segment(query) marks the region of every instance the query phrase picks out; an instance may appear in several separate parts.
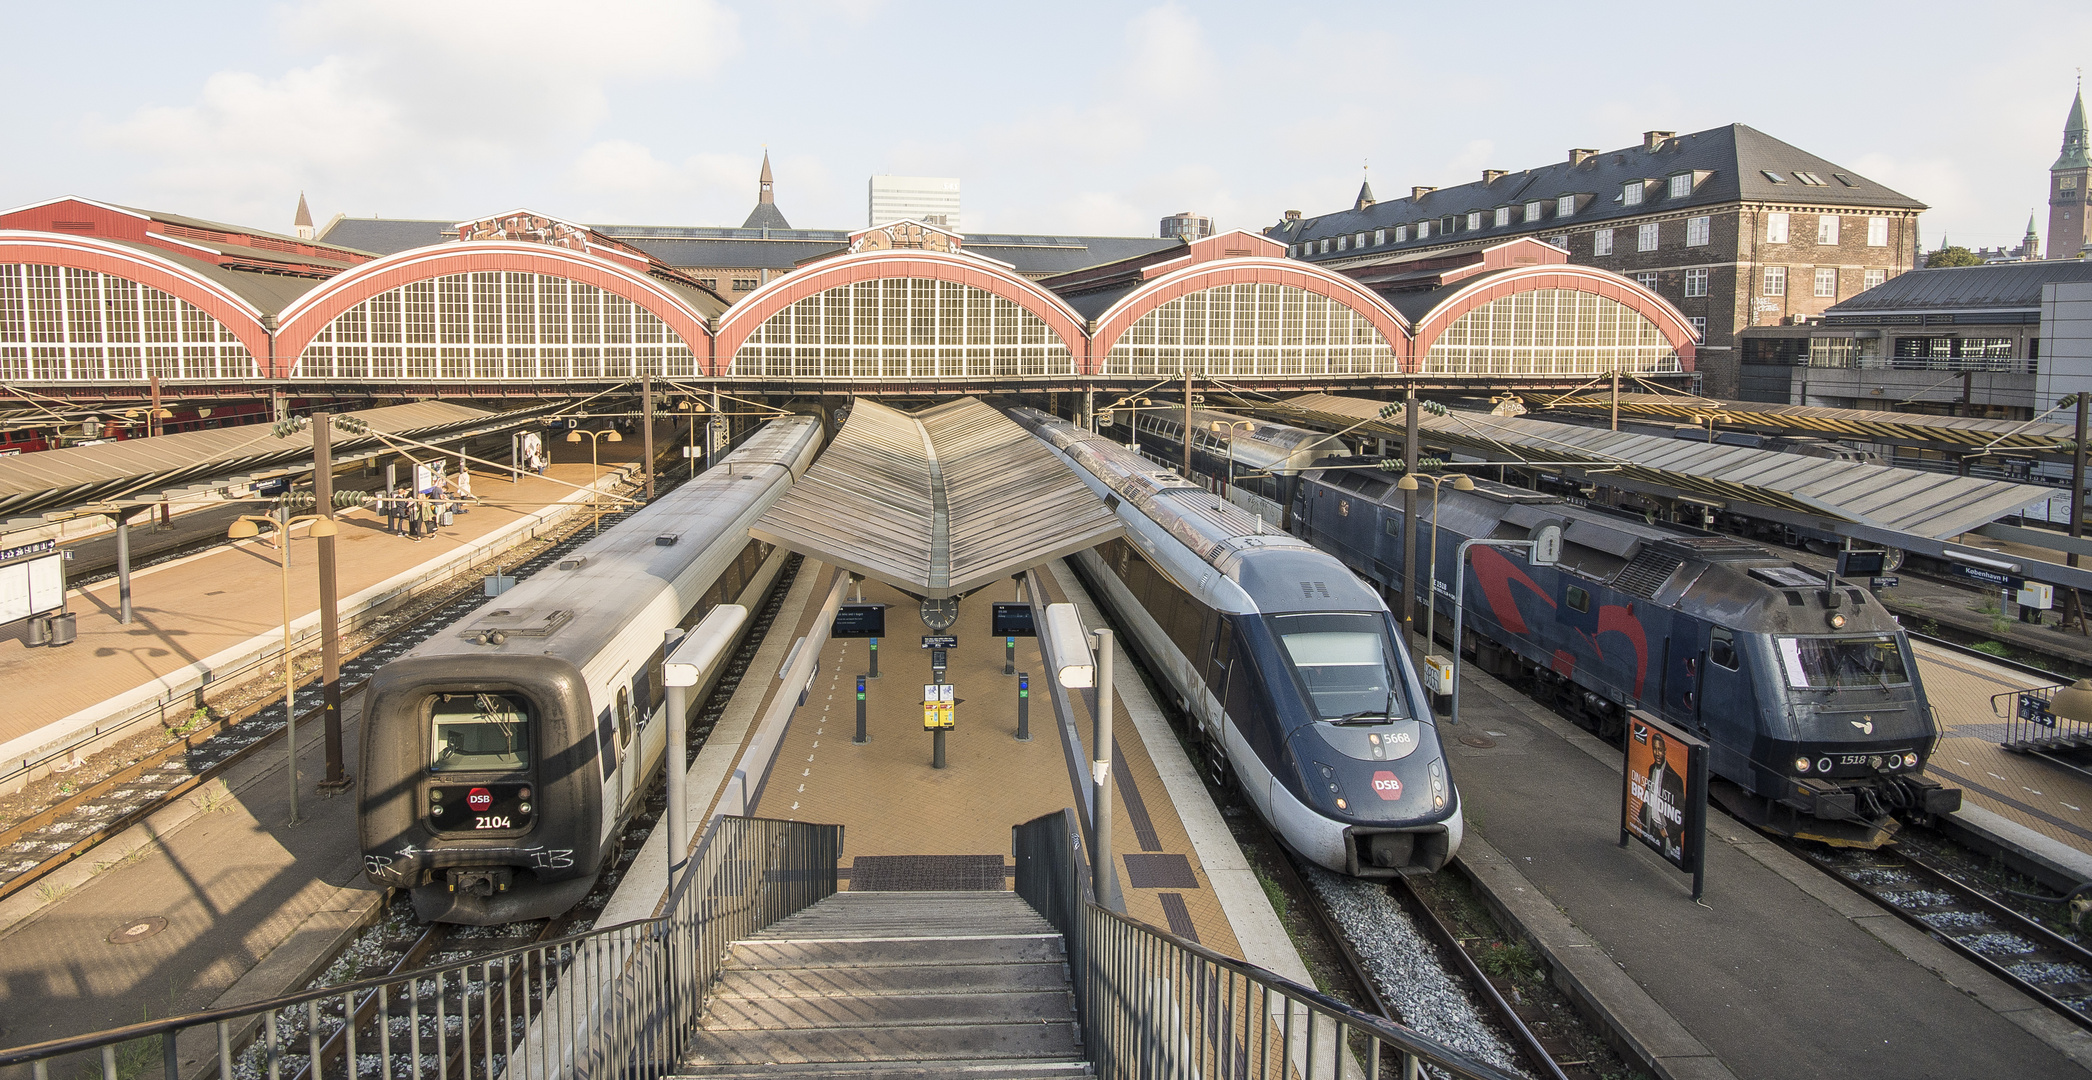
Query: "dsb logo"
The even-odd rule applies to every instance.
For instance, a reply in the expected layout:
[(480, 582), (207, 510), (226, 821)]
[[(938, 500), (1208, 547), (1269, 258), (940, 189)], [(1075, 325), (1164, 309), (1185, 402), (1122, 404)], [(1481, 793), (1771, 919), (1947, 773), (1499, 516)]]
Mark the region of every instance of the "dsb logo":
[(491, 791), (485, 788), (475, 787), (468, 792), (467, 799), (468, 806), (472, 811), (481, 812), (489, 810), (493, 803), (493, 797)]
[(1401, 797), (1402, 786), (1398, 778), (1390, 771), (1381, 770), (1374, 773), (1372, 779), (1372, 789), (1383, 800), (1397, 800)]

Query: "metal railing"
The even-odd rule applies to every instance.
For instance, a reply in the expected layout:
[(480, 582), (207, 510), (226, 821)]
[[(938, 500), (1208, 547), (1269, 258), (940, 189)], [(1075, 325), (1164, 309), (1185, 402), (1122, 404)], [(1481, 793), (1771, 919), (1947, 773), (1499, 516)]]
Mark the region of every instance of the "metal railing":
[(1097, 905), (1092, 896), (1073, 810), (1064, 810), (1015, 827), (1016, 891), (1062, 934), (1067, 950), (1086, 1053), (1099, 1078), (1202, 1080), (1379, 1080), (1385, 1067), (1406, 1080), (1424, 1075), (1425, 1065), (1462, 1080), (1511, 1080), (1511, 1074), (1471, 1059), (1400, 1023), (1360, 1012), (1313, 989), (1246, 962), (1221, 955)]
[(2066, 683), (2000, 693), (1991, 698), (1994, 715), (2005, 719), (2005, 733), (1999, 744), (2005, 750), (2022, 753), (2044, 754), (2064, 750), (2092, 750), (2092, 723), (2060, 716), (2051, 709), (2054, 694), (2070, 685)]
[[(649, 1080), (673, 1071), (733, 943), (836, 892), (842, 826), (723, 816), (708, 831), (662, 916), (411, 972), (0, 1051), (0, 1069), (28, 1065), (35, 1080), (48, 1080), (55, 1062), (64, 1076), (99, 1071), (102, 1080), (131, 1080), (157, 1068), (164, 1080), (282, 1080), (314, 1061), (313, 1078), (491, 1080), (504, 1075), (530, 1080)], [(339, 1031), (346, 1050), (337, 1061), (320, 1048)]]

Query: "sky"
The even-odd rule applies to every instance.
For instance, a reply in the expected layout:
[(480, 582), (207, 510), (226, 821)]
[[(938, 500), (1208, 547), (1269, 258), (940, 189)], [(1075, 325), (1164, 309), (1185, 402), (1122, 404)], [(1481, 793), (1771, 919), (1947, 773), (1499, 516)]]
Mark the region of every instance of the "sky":
[(1364, 174), (1383, 197), (1561, 160), (1569, 147), (1627, 148), (1648, 128), (1689, 132), (1740, 121), (1930, 204), (1921, 224), (1925, 246), (2017, 244), (2031, 210), (2046, 235), (2045, 185), (2080, 67), (2092, 67), (2092, 2), (1764, 3), (1725, 5), (1086, 2), (1023, 5), (882, 0), (322, 0), (73, 5), (0, 0), (0, 20), (14, 40), (47, 45), (10, 51), (9, 93), (0, 97), (14, 149), (0, 156), (0, 207), (71, 195), (287, 232), (301, 190), (321, 225), (334, 215), (468, 219), (517, 208), (598, 224), (739, 225), (754, 202), (761, 154), (771, 152), (780, 210), (798, 228), (853, 228), (865, 225), (868, 178), (876, 172), (960, 177), (967, 231), (1155, 235), (1161, 216), (1185, 209), (1212, 215), (1222, 228), (1263, 229), (1290, 208), (1313, 215), (1348, 207)]

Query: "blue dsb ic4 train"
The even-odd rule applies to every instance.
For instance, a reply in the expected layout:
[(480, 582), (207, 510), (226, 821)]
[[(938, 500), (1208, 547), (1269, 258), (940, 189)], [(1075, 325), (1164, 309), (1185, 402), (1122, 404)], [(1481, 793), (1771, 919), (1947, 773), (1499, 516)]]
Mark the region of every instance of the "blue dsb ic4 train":
[[(1464, 650), (1489, 673), (1520, 683), (1602, 735), (1616, 738), (1629, 708), (1646, 710), (1703, 735), (1711, 743), (1712, 794), (1740, 818), (1781, 833), (1853, 846), (1877, 846), (1894, 833), (1897, 812), (1930, 815), (1958, 809), (1961, 794), (1921, 774), (1939, 735), (1905, 632), (1869, 592), (1780, 558), (1753, 542), (1634, 520), (1485, 479), (1471, 492), (1444, 491), (1437, 504), (1438, 626), (1450, 630), (1456, 546), (1469, 538), (1524, 539), (1544, 523), (1564, 526), (1564, 554), (1556, 567), (1530, 565), (1520, 549), (1473, 548), (1467, 569)], [(1372, 458), (1325, 461), (1302, 475), (1293, 492), (1293, 529), (1393, 596), (1401, 590), (1403, 499), (1393, 477), (1371, 471)], [(1417, 559), (1429, 560), (1433, 531), (1428, 497), (1418, 499)]]
[(1256, 811), (1291, 848), (1327, 869), (1365, 878), (1438, 870), (1456, 853), (1463, 833), (1460, 801), (1420, 686), (1385, 603), (1330, 556), (1261, 522), (1116, 443), (1039, 411), (1018, 408), (1008, 415), (1056, 450), (1123, 520), (1127, 536), (1076, 556), (1075, 561), (1194, 723), (1194, 735), (1216, 783), (1232, 776)]

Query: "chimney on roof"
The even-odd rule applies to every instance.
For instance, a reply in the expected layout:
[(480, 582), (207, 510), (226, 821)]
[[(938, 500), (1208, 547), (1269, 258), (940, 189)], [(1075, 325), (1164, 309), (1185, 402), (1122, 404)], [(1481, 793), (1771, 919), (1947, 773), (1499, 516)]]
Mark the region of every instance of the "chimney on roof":
[(1411, 190), (1411, 200), (1420, 200), (1425, 196), (1438, 189), (1433, 186), (1413, 186)]
[(1485, 169), (1482, 173), (1483, 183), (1489, 184), (1494, 182), (1507, 174), (1506, 170)]
[(1596, 156), (1597, 150), (1587, 148), (1572, 148), (1569, 152), (1569, 164), (1574, 167)]
[(1647, 152), (1654, 153), (1660, 149), (1664, 143), (1674, 138), (1676, 134), (1674, 131), (1664, 131), (1653, 130), (1644, 132), (1644, 148)]
[(1287, 222), (1296, 222), (1302, 219), (1302, 211), (1295, 209), (1284, 210), (1283, 220)]

